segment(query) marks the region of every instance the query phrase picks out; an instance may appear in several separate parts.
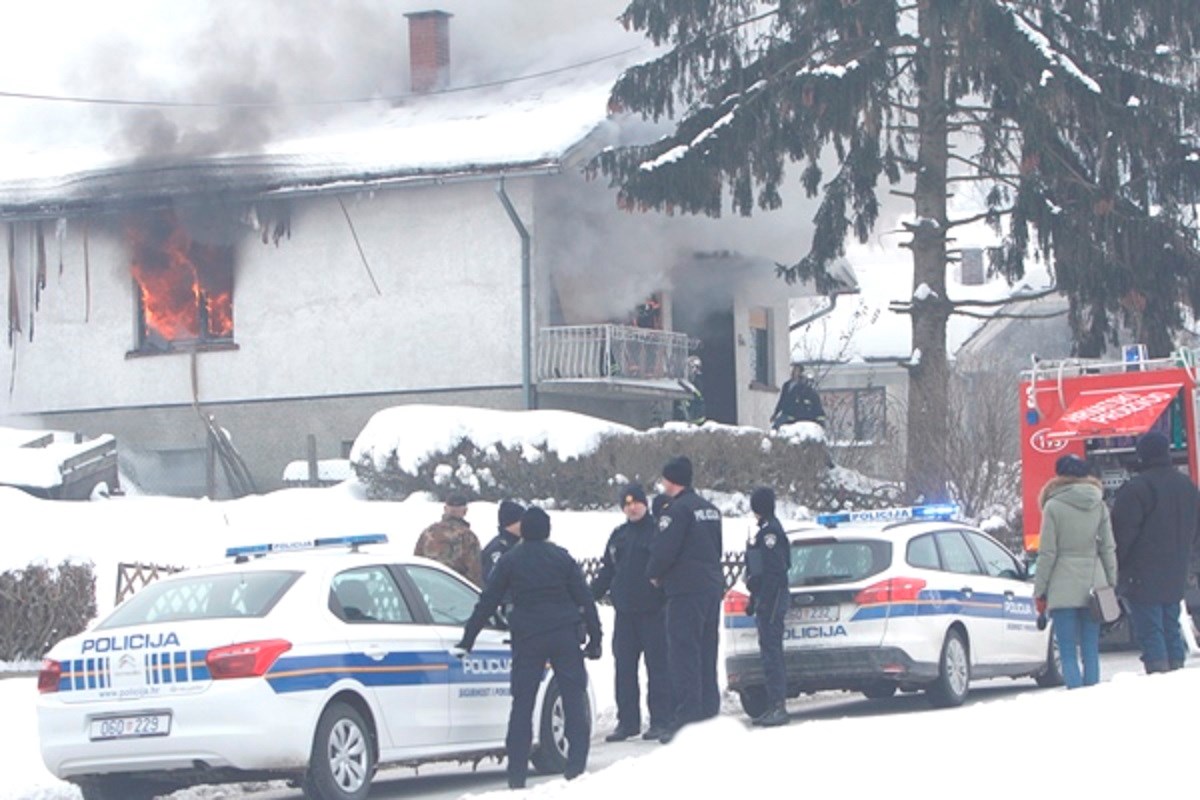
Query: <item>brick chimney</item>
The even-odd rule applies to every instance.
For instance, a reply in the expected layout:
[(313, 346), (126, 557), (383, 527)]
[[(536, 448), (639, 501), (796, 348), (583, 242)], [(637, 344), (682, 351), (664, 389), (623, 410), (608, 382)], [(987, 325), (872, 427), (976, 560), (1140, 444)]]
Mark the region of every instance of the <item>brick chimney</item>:
[(409, 22), (409, 34), (411, 91), (415, 93), (428, 93), (446, 88), (449, 82), (450, 51), (449, 46), (449, 20), (452, 15), (442, 11), (432, 10), (405, 14)]

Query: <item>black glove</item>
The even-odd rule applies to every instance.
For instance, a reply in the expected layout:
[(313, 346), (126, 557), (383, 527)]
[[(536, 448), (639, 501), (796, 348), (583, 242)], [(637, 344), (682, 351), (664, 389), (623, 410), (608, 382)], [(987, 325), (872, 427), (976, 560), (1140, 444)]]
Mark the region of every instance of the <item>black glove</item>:
[(753, 595), (751, 595), (747, 602), (745, 610), (745, 614), (748, 616), (754, 616), (756, 607), (755, 599)]
[(602, 654), (602, 644), (600, 638), (589, 638), (583, 649), (583, 654), (586, 660), (599, 660)]

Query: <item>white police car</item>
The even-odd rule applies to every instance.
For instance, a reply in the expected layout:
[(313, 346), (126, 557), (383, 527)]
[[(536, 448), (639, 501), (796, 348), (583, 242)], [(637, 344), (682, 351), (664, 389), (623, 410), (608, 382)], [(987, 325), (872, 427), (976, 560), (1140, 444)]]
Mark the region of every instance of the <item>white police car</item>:
[[(330, 538), (302, 544), (337, 548), (296, 552), (296, 545), (269, 545), (229, 549), (233, 563), (183, 572), (149, 585), (85, 633), (61, 641), (48, 653), (39, 676), (38, 719), (42, 757), (52, 774), (78, 784), (87, 800), (142, 799), (194, 784), (270, 778), (294, 779), (310, 798), (365, 798), (377, 765), (502, 756), (509, 708), (510, 648), (502, 629), (484, 629), (472, 653), (460, 660), (450, 652), (476, 602), (478, 590), (444, 566), (422, 558), (373, 553), (363, 546), (387, 542), (381, 535)], [(535, 712), (535, 745), (531, 760), (540, 771), (557, 772), (565, 767), (566, 746), (557, 686), (548, 671)]]
[[(1032, 677), (1042, 686), (1061, 684), (1061, 670), (1049, 628), (1038, 630), (1032, 584), (1021, 561), (990, 535), (952, 518), (958, 513), (955, 506), (922, 506), (907, 508), (820, 515), (815, 525), (788, 532), (792, 561), (789, 577), (791, 600), (785, 624), (784, 647), (789, 696), (821, 690), (858, 690), (870, 698), (884, 698), (901, 691), (924, 690), (933, 705), (943, 707), (961, 705), (973, 678)], [(723, 618), (728, 686), (739, 694), (745, 712), (757, 717), (767, 706), (754, 618), (745, 614), (748, 597), (741, 583), (726, 593)]]

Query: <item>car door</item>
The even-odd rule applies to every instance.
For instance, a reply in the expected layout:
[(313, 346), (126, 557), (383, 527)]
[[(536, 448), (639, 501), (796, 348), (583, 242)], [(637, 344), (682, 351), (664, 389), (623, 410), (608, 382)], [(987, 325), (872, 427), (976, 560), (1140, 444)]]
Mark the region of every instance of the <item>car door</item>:
[(999, 543), (978, 532), (966, 531), (968, 540), (975, 550), (988, 575), (1005, 584), (1003, 608), (1004, 630), (1004, 643), (998, 660), (1002, 663), (1030, 664), (1042, 661), (1046, 658), (1047, 645), (1046, 634), (1036, 628), (1036, 612), (1033, 597), (1033, 585), (1024, 579), (1024, 571), (1016, 557)]
[(1004, 582), (987, 575), (961, 529), (939, 530), (934, 536), (948, 583), (940, 589), (943, 608), (966, 625), (970, 639), (970, 649), (973, 668), (995, 664), (1003, 650), (1004, 627), (1003, 610), (1004, 592), (1007, 587)]
[(348, 650), (346, 672), (374, 691), (392, 747), (421, 751), (444, 743), (449, 725), (449, 691), (446, 679), (447, 666), (442, 639), (437, 629), (419, 623), (386, 564), (347, 569), (332, 577), (330, 591), (330, 610), (343, 621)]
[(485, 627), (477, 638), (471, 653), (460, 659), (449, 655), (449, 648), (461, 639), (464, 627), (478, 600), (478, 591), (454, 574), (425, 565), (407, 565), (402, 568), (428, 612), (432, 626), (438, 633), (448, 660), (447, 676), (450, 713), (450, 741), (466, 744), (500, 743), (504, 741), (510, 705), (511, 650), (507, 631), (494, 627)]

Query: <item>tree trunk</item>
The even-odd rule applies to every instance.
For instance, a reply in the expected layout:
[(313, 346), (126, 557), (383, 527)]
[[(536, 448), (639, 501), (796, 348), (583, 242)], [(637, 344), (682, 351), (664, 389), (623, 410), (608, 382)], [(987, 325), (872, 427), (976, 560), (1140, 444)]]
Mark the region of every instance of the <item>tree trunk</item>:
[[(918, 125), (918, 167), (914, 191), (916, 225), (911, 243), (914, 261), (912, 323), (912, 347), (919, 355), (909, 369), (906, 463), (907, 493), (912, 500), (938, 501), (947, 499), (946, 434), (949, 410), (946, 334), (949, 307), (946, 296), (946, 248), (948, 143), (946, 81), (947, 45), (939, 2), (922, 2), (918, 14), (918, 30), (924, 49), (919, 62)], [(918, 291), (923, 284), (932, 292)]]

